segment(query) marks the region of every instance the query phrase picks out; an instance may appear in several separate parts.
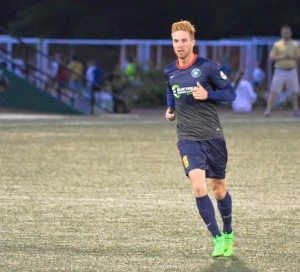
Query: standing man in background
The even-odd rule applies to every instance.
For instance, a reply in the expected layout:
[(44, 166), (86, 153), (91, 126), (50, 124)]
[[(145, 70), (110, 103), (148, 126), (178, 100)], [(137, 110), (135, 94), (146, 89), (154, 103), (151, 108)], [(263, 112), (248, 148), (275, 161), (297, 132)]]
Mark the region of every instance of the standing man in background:
[[(236, 95), (224, 72), (211, 60), (197, 56), (193, 51), (195, 44), (195, 27), (188, 21), (181, 21), (173, 24), (171, 32), (173, 47), (177, 60), (166, 66), (164, 70), (164, 74), (167, 84), (168, 107), (165, 116), (167, 120), (174, 121), (177, 117), (177, 132), (178, 140), (177, 144), (184, 167), (185, 173), (190, 180), (199, 213), (212, 236), (214, 244), (213, 257), (224, 256), (231, 256), (233, 252), (233, 242), (234, 238), (232, 228), (232, 204), (231, 197), (226, 187), (225, 176), (227, 161), (227, 149), (215, 104), (219, 102), (229, 102), (234, 100)], [(207, 189), (206, 178), (210, 178), (210, 182), (223, 223), (223, 233), (220, 232), (215, 216), (215, 211)]]
[(276, 100), (277, 95), (282, 91), (285, 85), (291, 96), (294, 117), (300, 117), (298, 103), (299, 83), (298, 78), (297, 63), (300, 59), (300, 55), (299, 46), (295, 40), (291, 39), (292, 31), (290, 27), (286, 25), (281, 28), (281, 39), (274, 44), (270, 53), (271, 60), (275, 62), (275, 69), (272, 80), (269, 97), (268, 98), (267, 107), (264, 113), (264, 116), (268, 117)]

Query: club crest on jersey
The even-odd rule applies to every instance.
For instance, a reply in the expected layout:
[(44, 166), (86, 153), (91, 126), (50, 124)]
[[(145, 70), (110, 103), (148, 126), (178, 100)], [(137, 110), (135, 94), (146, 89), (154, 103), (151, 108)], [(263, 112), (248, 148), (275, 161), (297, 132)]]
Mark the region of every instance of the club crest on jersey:
[(227, 80), (227, 77), (223, 71), (220, 71), (220, 76), (223, 78), (221, 79)]
[(201, 70), (197, 68), (194, 68), (191, 72), (192, 77), (197, 78), (198, 76), (199, 78), (201, 74)]

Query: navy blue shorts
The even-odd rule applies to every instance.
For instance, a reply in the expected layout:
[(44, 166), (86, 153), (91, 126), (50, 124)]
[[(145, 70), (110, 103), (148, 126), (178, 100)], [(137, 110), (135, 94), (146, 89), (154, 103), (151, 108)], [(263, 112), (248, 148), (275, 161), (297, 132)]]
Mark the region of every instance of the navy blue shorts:
[(208, 178), (225, 179), (227, 161), (228, 157), (227, 152), (226, 143), (223, 137), (219, 138), (199, 141), (185, 140), (178, 140), (177, 145), (179, 150), (186, 175), (188, 176), (189, 172), (194, 169), (201, 169), (206, 171), (206, 177)]

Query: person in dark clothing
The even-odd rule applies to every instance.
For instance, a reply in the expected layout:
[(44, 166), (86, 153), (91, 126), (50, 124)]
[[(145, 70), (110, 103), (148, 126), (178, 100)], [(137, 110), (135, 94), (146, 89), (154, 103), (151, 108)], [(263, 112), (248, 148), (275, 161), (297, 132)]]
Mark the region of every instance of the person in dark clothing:
[[(227, 190), (225, 182), (225, 177), (227, 161), (227, 153), (226, 144), (216, 108), (216, 103), (233, 101), (236, 96), (235, 92), (224, 72), (211, 60), (197, 56), (193, 53), (195, 27), (188, 21), (182, 21), (172, 24), (172, 35), (173, 49), (178, 59), (166, 66), (164, 72), (167, 85), (167, 109), (165, 114), (166, 120), (173, 121), (177, 118), (177, 132), (178, 140), (177, 144), (186, 174), (190, 180), (199, 212), (208, 229), (212, 235), (214, 244), (213, 257), (224, 256), (231, 256), (233, 252), (233, 242), (234, 238), (231, 224), (232, 218), (232, 203), (231, 196)], [(221, 233), (216, 221), (214, 208), (207, 189), (206, 178), (210, 178), (210, 182), (223, 222), (223, 233)]]

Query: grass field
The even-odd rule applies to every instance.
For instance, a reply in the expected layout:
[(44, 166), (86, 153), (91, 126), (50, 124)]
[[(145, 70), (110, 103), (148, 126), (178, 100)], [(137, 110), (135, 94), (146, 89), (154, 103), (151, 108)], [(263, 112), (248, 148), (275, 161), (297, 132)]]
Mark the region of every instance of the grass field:
[(196, 209), (195, 202), (184, 174), (175, 144), (176, 137), (174, 124), (168, 123), (158, 116), (148, 118), (135, 116), (118, 118), (106, 117), (93, 118), (75, 117), (44, 119), (0, 120), (0, 271), (180, 271), (238, 271), (300, 271), (299, 247), (300, 241), (300, 199), (300, 121), (286, 118), (261, 120), (253, 118), (232, 119), (224, 118), (223, 123), (229, 153), (228, 182), (234, 201), (234, 226), (236, 237), (236, 255), (232, 258), (222, 258), (215, 260), (211, 259), (212, 244), (211, 239)]

